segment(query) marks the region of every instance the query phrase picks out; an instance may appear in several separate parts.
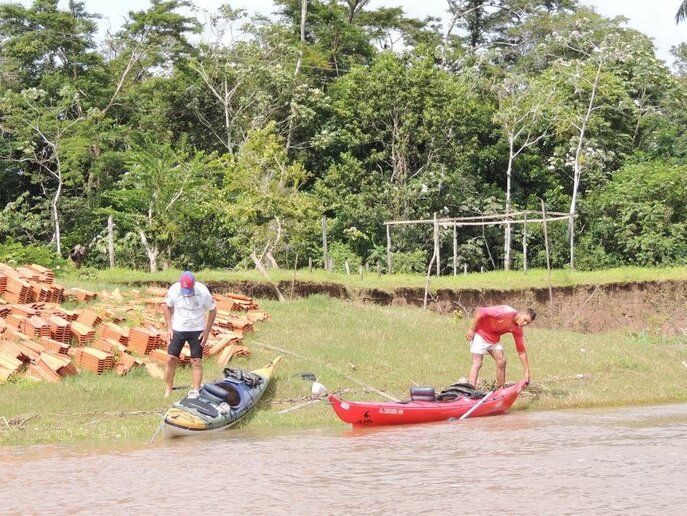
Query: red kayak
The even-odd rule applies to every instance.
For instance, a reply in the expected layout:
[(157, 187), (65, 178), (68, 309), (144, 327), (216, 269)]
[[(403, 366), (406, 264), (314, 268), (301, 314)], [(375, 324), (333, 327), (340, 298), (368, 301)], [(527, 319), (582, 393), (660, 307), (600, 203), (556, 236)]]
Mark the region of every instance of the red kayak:
[(449, 401), (424, 401), (416, 400), (393, 402), (359, 402), (345, 401), (334, 395), (330, 395), (329, 399), (338, 417), (343, 421), (351, 424), (355, 427), (409, 424), (442, 421), (461, 418), (466, 416), (475, 417), (498, 415), (507, 413), (527, 383), (523, 380), (517, 384), (496, 390), (479, 399), (463, 396), (459, 396)]

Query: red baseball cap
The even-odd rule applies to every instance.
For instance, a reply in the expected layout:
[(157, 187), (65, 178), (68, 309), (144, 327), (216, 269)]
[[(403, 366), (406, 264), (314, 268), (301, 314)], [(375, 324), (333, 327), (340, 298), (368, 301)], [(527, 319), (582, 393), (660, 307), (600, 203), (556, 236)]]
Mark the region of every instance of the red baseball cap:
[(186, 296), (190, 296), (194, 294), (195, 277), (191, 271), (186, 271), (182, 273), (180, 280), (180, 290), (182, 295)]

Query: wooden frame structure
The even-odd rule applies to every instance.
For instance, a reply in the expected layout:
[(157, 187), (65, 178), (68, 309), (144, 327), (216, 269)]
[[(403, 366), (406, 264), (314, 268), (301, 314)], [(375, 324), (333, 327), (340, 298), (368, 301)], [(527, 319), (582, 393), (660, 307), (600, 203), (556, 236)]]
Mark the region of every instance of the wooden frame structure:
[[(437, 218), (436, 213), (433, 219), (385, 221), (387, 241), (387, 274), (392, 273), (393, 269), (391, 246), (391, 227), (399, 225), (424, 224), (432, 224), (434, 228), (434, 253), (432, 260), (436, 267), (436, 276), (440, 275), (441, 268), (440, 261), (440, 236), (441, 226), (453, 228), (453, 275), (457, 275), (457, 256), (458, 252), (457, 235), (457, 228), (469, 226), (486, 226), (520, 224), (524, 224), (525, 232), (523, 239), (524, 270), (527, 270), (527, 253), (526, 228), (528, 223), (543, 223), (545, 231), (547, 222), (570, 220), (572, 216), (568, 213), (556, 212), (547, 212), (542, 205), (542, 211), (525, 210), (508, 214), (499, 214), (452, 218)], [(539, 217), (529, 219), (528, 216)]]

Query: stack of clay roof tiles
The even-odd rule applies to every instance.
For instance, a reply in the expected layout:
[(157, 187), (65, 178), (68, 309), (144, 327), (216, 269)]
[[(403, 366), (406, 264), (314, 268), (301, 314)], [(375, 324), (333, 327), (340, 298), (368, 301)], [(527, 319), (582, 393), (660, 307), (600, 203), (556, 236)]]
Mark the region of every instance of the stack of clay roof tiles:
[(76, 364), (81, 367), (100, 374), (114, 367), (114, 359), (112, 354), (92, 347), (82, 347), (80, 348), (74, 348), (75, 353), (74, 355)]
[(87, 326), (95, 327), (99, 325), (102, 321), (101, 317), (93, 310), (89, 309), (84, 309), (79, 312), (75, 322), (83, 324)]
[(219, 327), (229, 329), (242, 335), (246, 333), (254, 331), (254, 325), (248, 318), (223, 311), (218, 310), (218, 312), (215, 321)]
[(53, 315), (47, 320), (50, 327), (50, 337), (56, 341), (67, 344), (69, 344), (71, 336), (71, 324), (69, 321), (58, 315)]
[(227, 296), (219, 294), (214, 294), (213, 297), (216, 307), (218, 311), (230, 312), (231, 311), (239, 308), (240, 306), (235, 303), (233, 299)]
[(48, 351), (42, 351), (37, 360), (31, 362), (27, 370), (26, 375), (35, 379), (52, 382), (59, 382), (65, 376), (77, 374), (77, 371), (70, 358), (66, 356)]
[(93, 292), (86, 290), (78, 288), (72, 288), (72, 292), (78, 301), (86, 302), (96, 300), (97, 294)]
[(234, 302), (234, 306), (233, 310), (248, 310), (257, 309), (258, 306), (252, 298), (239, 294), (230, 293), (225, 296), (229, 298)]
[(92, 326), (86, 325), (75, 321), (70, 324), (70, 331), (72, 338), (76, 339), (78, 345), (83, 346), (88, 344), (94, 340), (96, 334), (95, 330)]
[(115, 340), (110, 338), (102, 338), (102, 337), (92, 342), (91, 347), (110, 353), (124, 353), (128, 351), (128, 349), (126, 346)]
[[(55, 285), (52, 271), (35, 265), (13, 268), (0, 263), (0, 383), (22, 371), (28, 377), (45, 381), (58, 381), (63, 376), (78, 372), (75, 366), (101, 373), (114, 368), (117, 374), (124, 375), (133, 367), (145, 366), (150, 375), (163, 376), (162, 370), (154, 362), (161, 364), (167, 361), (166, 347), (167, 333), (160, 306), (168, 289), (153, 287), (146, 290), (149, 300), (142, 300), (138, 291), (128, 291), (126, 296), (135, 298), (127, 302), (119, 291), (104, 293), (102, 299), (118, 302), (118, 308), (104, 307), (97, 311), (90, 308), (65, 309), (58, 304), (64, 300), (64, 288)], [(215, 356), (223, 366), (234, 356), (250, 354), (247, 347), (240, 345), (244, 333), (253, 330), (253, 322), (267, 319), (268, 315), (259, 309), (252, 299), (245, 296), (215, 294), (214, 298), (218, 308), (218, 314), (208, 344), (203, 351), (204, 356)], [(82, 289), (70, 289), (73, 299), (85, 301), (96, 299), (96, 294)], [(132, 329), (122, 325), (128, 318), (128, 313), (139, 319), (140, 326)], [(181, 364), (189, 362), (189, 350), (186, 345), (179, 356)], [(235, 311), (244, 311), (240, 317)]]
[(129, 334), (129, 339), (127, 347), (132, 350), (141, 355), (148, 354), (153, 350), (159, 348), (161, 343), (161, 336), (158, 331), (140, 327), (130, 329)]
[(28, 336), (32, 338), (51, 337), (51, 332), (50, 327), (47, 321), (41, 317), (34, 315), (24, 319), (20, 329)]
[(45, 347), (49, 351), (63, 355), (67, 355), (70, 347), (69, 344), (47, 337), (41, 337), (38, 342)]
[(72, 311), (61, 308), (60, 309), (57, 313), (57, 315), (70, 322), (76, 321), (77, 317), (78, 317), (79, 313), (78, 311)]
[(249, 321), (254, 322), (265, 321), (269, 320), (270, 316), (265, 311), (261, 310), (249, 310), (245, 313)]
[(120, 353), (118, 362), (115, 365), (115, 372), (120, 375), (124, 375), (128, 373), (132, 368), (136, 367), (140, 367), (144, 365), (144, 362), (140, 359), (136, 358), (132, 356), (127, 353)]
[(53, 272), (38, 265), (33, 264), (26, 267), (12, 268), (0, 263), (0, 293), (9, 303), (25, 303), (33, 301), (42, 301), (58, 303), (64, 301), (64, 288), (54, 284)]
[(105, 322), (101, 327), (101, 338), (106, 339), (112, 339), (126, 346), (128, 344), (130, 331), (128, 327), (121, 327), (114, 323), (110, 322)]
[(10, 303), (19, 304), (30, 303), (32, 294), (31, 285), (17, 276), (6, 273), (6, 286), (2, 296)]
[(154, 349), (150, 351), (148, 355), (150, 359), (159, 364), (166, 364), (167, 360), (167, 353), (165, 350), (157, 348), (159, 349)]

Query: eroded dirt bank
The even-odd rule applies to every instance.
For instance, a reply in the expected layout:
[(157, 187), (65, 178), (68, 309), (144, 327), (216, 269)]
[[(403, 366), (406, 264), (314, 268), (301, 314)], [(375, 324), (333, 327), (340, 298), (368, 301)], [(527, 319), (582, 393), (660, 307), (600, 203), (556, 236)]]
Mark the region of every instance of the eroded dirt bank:
[[(565, 329), (587, 332), (601, 332), (622, 329), (634, 332), (646, 332), (668, 336), (687, 335), (687, 282), (671, 281), (623, 283), (552, 288), (552, 302), (549, 302), (549, 288), (518, 290), (441, 289), (432, 292), (434, 298), (429, 300), (429, 308), (449, 315), (458, 310), (469, 316), (475, 307), (494, 304), (507, 304), (517, 308), (533, 307), (539, 315), (537, 322), (538, 327)], [(424, 302), (424, 288), (399, 288), (392, 290), (370, 289), (352, 289), (338, 283), (280, 282), (279, 289), (287, 299), (319, 294), (341, 299), (351, 299), (383, 305), (410, 306), (422, 307)], [(277, 299), (276, 292), (269, 283), (243, 282), (208, 282), (209, 289), (219, 292), (236, 292), (258, 298)]]

